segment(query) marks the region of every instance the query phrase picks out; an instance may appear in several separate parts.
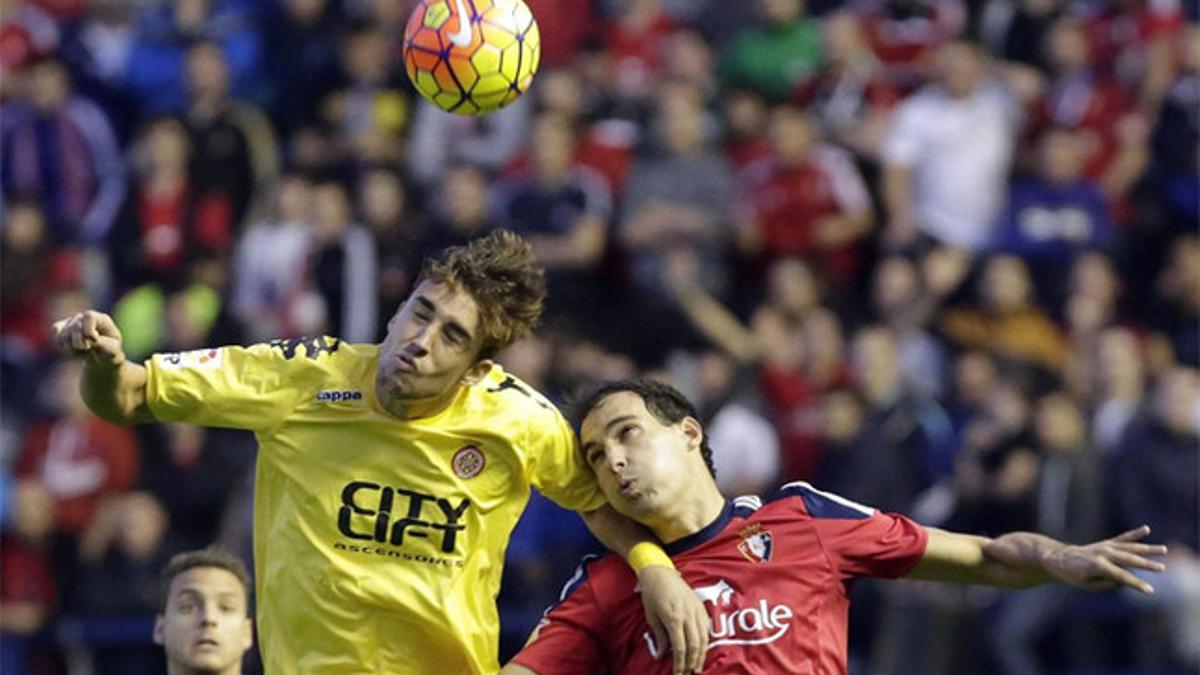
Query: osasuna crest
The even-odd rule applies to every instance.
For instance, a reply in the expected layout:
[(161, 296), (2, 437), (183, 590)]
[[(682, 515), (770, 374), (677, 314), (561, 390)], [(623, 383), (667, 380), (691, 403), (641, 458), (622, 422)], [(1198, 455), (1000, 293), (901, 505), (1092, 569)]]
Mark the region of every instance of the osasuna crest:
[(770, 561), (773, 550), (773, 537), (769, 531), (761, 531), (756, 524), (743, 530), (742, 535), (743, 539), (738, 545), (739, 552), (750, 561), (760, 563), (765, 563)]

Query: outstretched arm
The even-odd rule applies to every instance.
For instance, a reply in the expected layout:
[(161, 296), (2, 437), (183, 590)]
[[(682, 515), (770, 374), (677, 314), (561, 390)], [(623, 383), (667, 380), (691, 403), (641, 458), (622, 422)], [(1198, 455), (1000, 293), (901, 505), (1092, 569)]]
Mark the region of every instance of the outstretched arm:
[(904, 578), (992, 585), (1013, 588), (1026, 588), (1054, 581), (1094, 591), (1126, 586), (1148, 594), (1154, 589), (1129, 570), (1138, 569), (1159, 572), (1165, 568), (1163, 564), (1148, 558), (1166, 555), (1166, 546), (1139, 543), (1151, 532), (1145, 525), (1112, 538), (1084, 545), (1070, 545), (1036, 533), (1020, 532), (1007, 534), (994, 539), (928, 528), (929, 537), (925, 553), (918, 565)]
[(143, 366), (128, 361), (124, 352), (121, 333), (109, 315), (89, 309), (53, 324), (55, 339), (62, 350), (83, 360), (85, 365), (81, 383), (81, 394), (88, 407), (99, 417), (114, 424), (123, 425), (155, 421), (146, 403), (147, 372)]
[(626, 559), (637, 575), (648, 624), (654, 633), (657, 644), (670, 643), (674, 659), (674, 673), (700, 672), (707, 652), (709, 618), (703, 604), (675, 569), (669, 558), (648, 530), (618, 513), (609, 504), (582, 515), (591, 532), (608, 548)]

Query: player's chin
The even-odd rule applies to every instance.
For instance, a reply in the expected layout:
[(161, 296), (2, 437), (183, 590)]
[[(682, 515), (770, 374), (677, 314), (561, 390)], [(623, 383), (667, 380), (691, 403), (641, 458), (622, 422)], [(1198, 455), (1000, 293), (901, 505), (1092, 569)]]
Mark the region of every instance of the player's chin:
[(196, 671), (201, 672), (219, 672), (228, 667), (233, 660), (232, 656), (219, 649), (211, 650), (195, 650), (190, 654), (187, 660), (187, 665)]

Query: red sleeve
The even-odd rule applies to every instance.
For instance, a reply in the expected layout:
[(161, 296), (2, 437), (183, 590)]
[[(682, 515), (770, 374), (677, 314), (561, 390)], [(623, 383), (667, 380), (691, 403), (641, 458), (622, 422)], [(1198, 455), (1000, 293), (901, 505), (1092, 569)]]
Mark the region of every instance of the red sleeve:
[(928, 538), (926, 530), (915, 522), (901, 515), (876, 512), (872, 515), (859, 519), (815, 519), (814, 524), (822, 544), (834, 567), (843, 578), (866, 577), (899, 578), (908, 573), (923, 558)]
[(802, 481), (786, 485), (782, 491), (791, 496), (800, 498), (823, 549), (836, 573), (844, 579), (868, 577), (898, 578), (908, 573), (923, 558), (928, 538), (926, 530), (908, 518), (895, 514), (886, 514), (834, 494), (819, 490)]
[(511, 661), (532, 670), (542, 675), (587, 675), (608, 669), (601, 637), (603, 633), (603, 619), (589, 580), (585, 579), (572, 588), (570, 582), (563, 600), (549, 610), (536, 627), (522, 650)]

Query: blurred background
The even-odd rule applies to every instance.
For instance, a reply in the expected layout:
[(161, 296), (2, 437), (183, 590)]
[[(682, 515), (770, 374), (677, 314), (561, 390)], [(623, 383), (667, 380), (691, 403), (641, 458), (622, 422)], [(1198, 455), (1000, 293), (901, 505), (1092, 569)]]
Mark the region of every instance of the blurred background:
[[(1087, 595), (1055, 586), (1022, 593), (910, 583), (856, 583), (851, 622), (851, 673), (1188, 673), (1200, 665), (1200, 252), (1197, 136), (1200, 129), (1200, 29), (1194, 0), (530, 0), (543, 37), (543, 65), (530, 92), (511, 107), (480, 120), (446, 115), (415, 97), (401, 68), (402, 33), (412, 0), (0, 0), (0, 232), (2, 236), (0, 474), (0, 669), (9, 674), (164, 673), (161, 652), (150, 643), (158, 569), (172, 553), (218, 541), (249, 558), (254, 441), (248, 434), (175, 425), (117, 429), (90, 416), (77, 393), (78, 366), (54, 357), (49, 323), (88, 306), (114, 314), (131, 355), (324, 332), (362, 343), (378, 339), (426, 254), (501, 226), (526, 235), (549, 271), (550, 303), (540, 331), (502, 354), (504, 365), (560, 402), (588, 383), (645, 372), (672, 381), (700, 405), (726, 494), (761, 493), (795, 479), (940, 527), (987, 534), (1027, 528), (1079, 543), (1148, 522), (1172, 554), (1155, 596)], [(502, 656), (511, 656), (592, 542), (579, 519), (535, 495), (511, 543), (502, 596)]]

